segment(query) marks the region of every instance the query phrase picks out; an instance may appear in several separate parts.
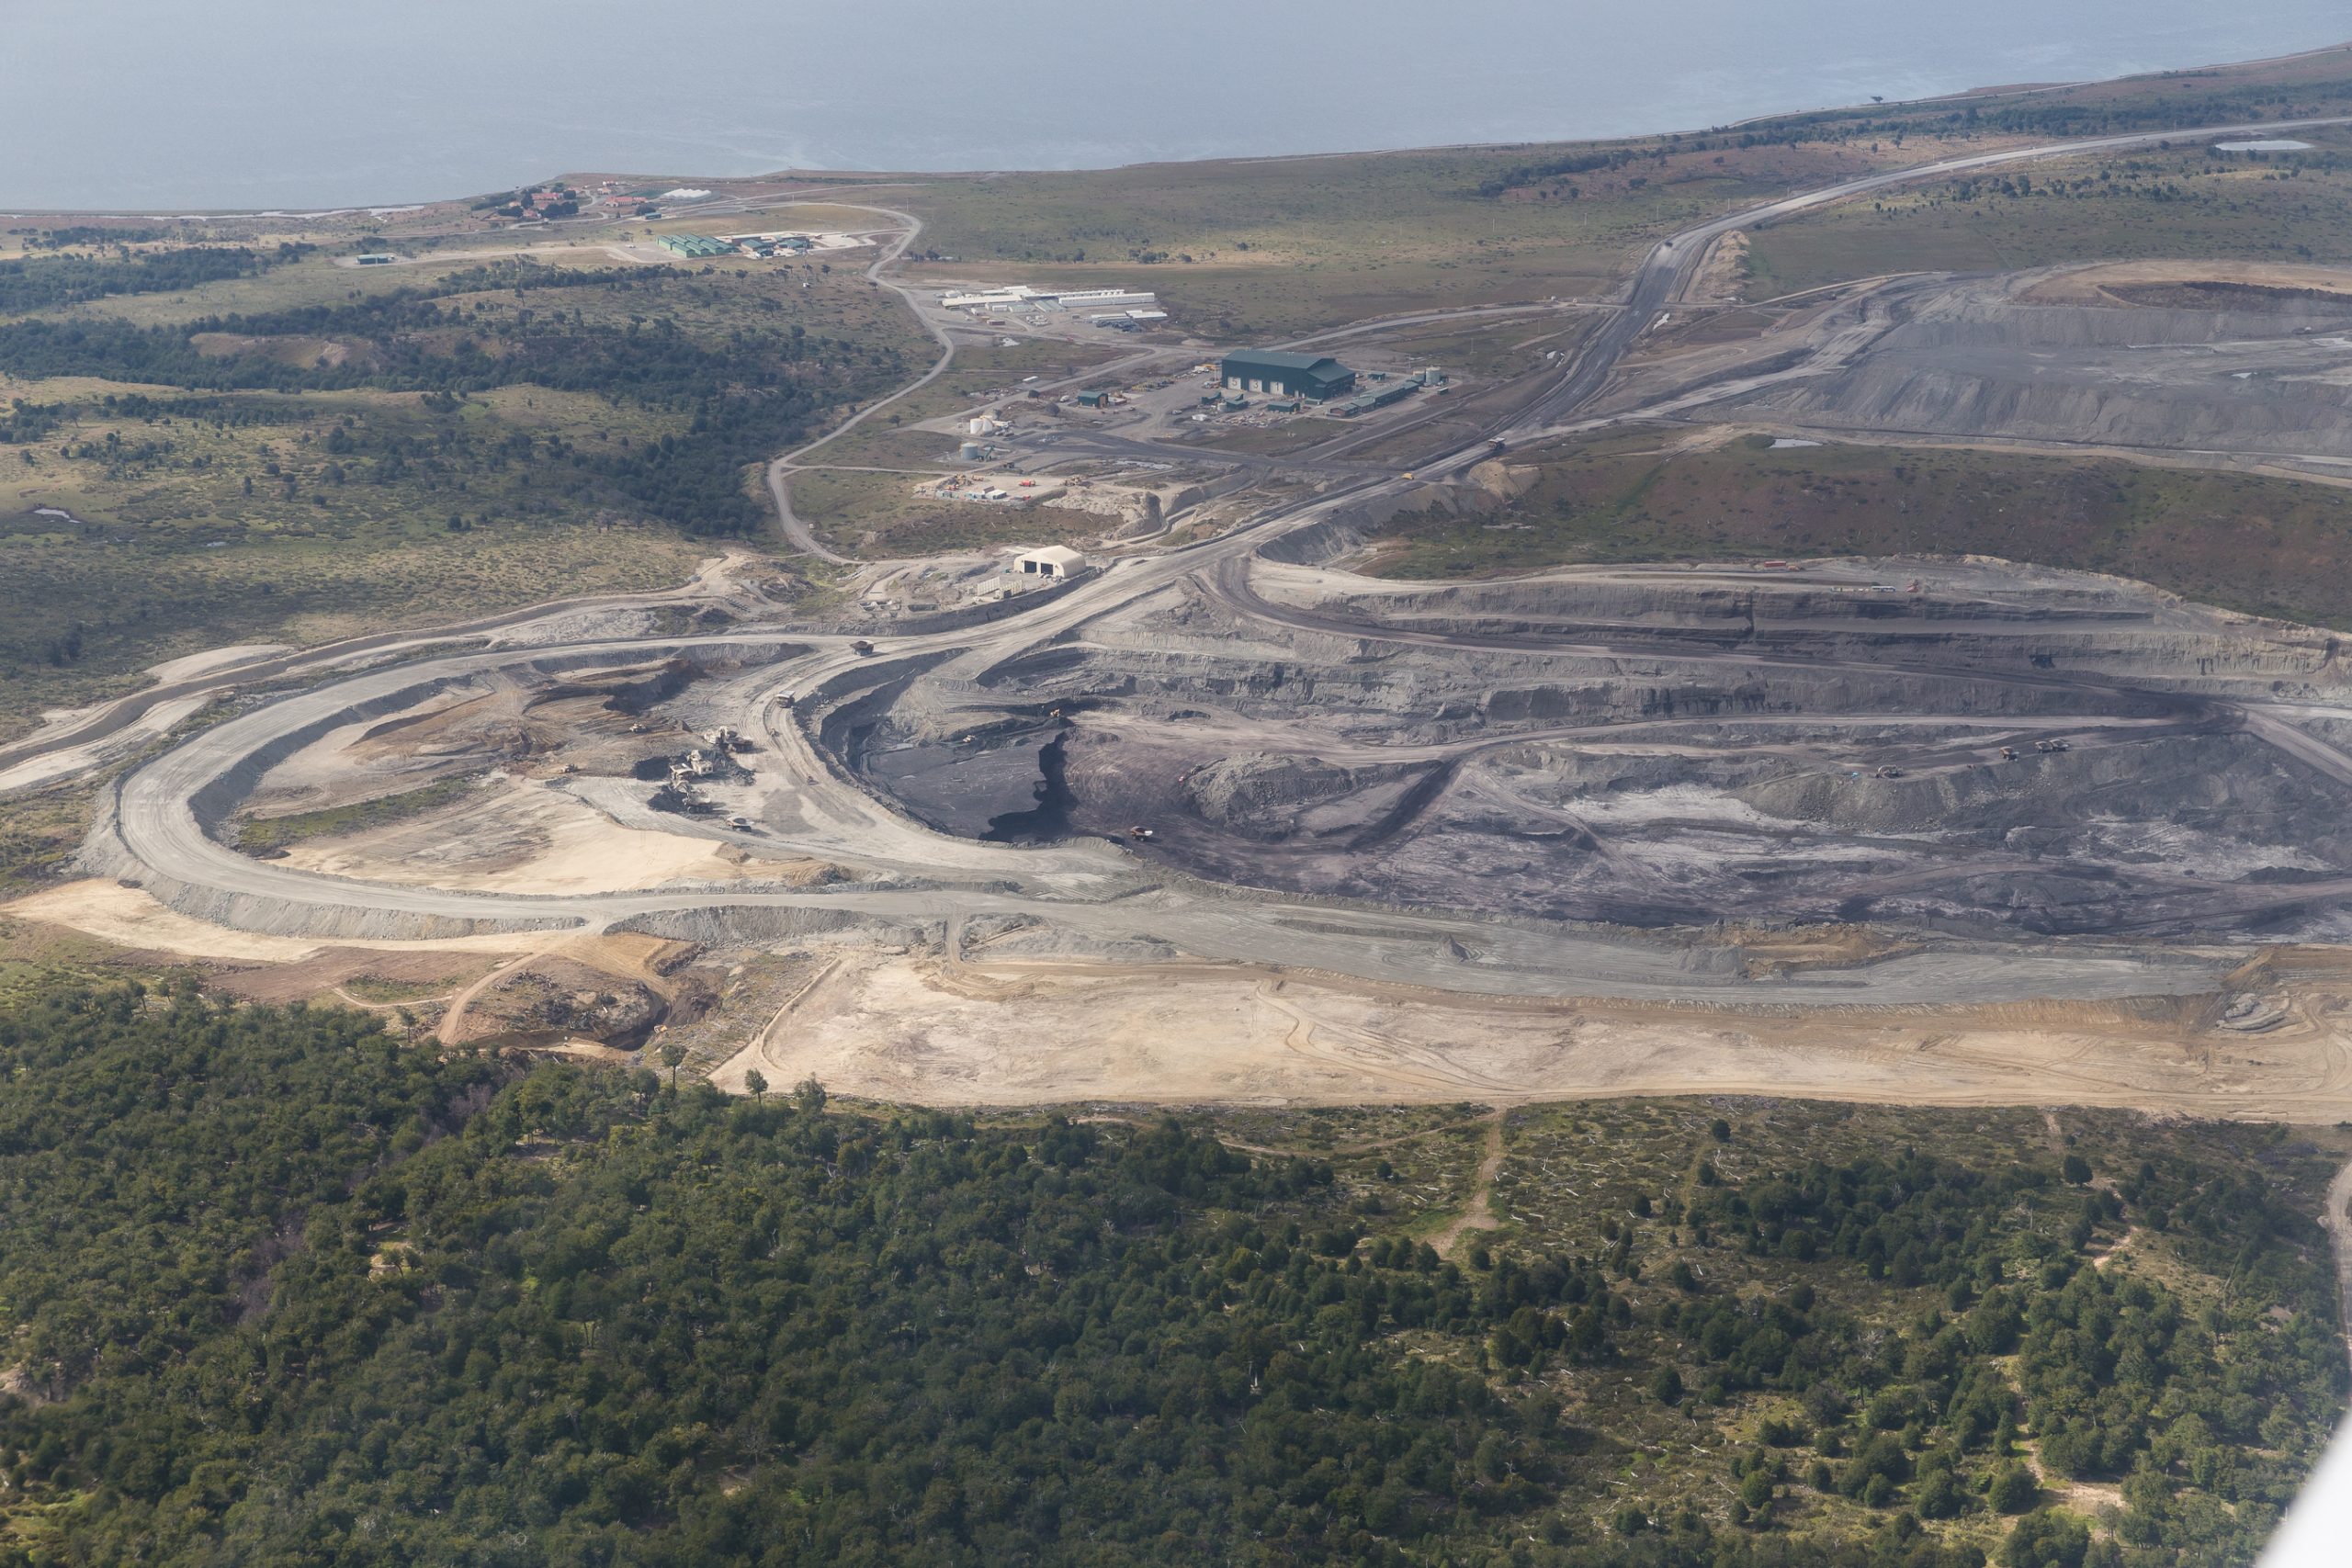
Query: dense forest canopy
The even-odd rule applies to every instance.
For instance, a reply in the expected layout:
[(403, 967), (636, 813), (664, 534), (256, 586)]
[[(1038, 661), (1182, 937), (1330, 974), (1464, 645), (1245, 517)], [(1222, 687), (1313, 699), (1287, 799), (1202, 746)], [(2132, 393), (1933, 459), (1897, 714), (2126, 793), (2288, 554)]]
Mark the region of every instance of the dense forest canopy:
[[(741, 1101), (655, 1075), (410, 1047), (353, 1012), (230, 1006), (183, 987), (56, 990), (0, 1015), (0, 1305), (11, 1340), (0, 1428), (9, 1562), (77, 1564), (1453, 1562), (1762, 1568), (1766, 1564), (2218, 1564), (2247, 1562), (2340, 1407), (2346, 1380), (2324, 1237), (2246, 1154), (2147, 1160), (2110, 1174), (2074, 1156), (1972, 1165), (1914, 1148), (1730, 1175), (1725, 1121), (1677, 1190), (1641, 1201), (1598, 1254), (1516, 1242), (1453, 1262), (1342, 1197), (1322, 1160), (1246, 1155), (1177, 1122), (989, 1123), (931, 1111), (841, 1114), (818, 1088)], [(1733, 1456), (1724, 1493), (1672, 1490), (1675, 1446), (1627, 1440), (1632, 1425), (1770, 1411)], [(2055, 1508), (2023, 1461), (2120, 1490), (2109, 1520)], [(2093, 1262), (2133, 1226), (2177, 1244), (2169, 1280)]]

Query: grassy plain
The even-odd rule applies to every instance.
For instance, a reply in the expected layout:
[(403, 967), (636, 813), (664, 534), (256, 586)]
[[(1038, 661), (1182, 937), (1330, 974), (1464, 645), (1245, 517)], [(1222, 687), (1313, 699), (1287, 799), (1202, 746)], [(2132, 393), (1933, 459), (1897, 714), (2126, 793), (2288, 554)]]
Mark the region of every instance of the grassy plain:
[(872, 558), (891, 558), (997, 545), (1067, 542), (1097, 535), (1115, 521), (1103, 515), (1068, 508), (932, 500), (914, 493), (920, 480), (907, 476), (840, 469), (814, 469), (796, 473), (791, 481), (795, 511), (833, 548)]
[(29, 730), (44, 708), (82, 705), (139, 687), (147, 664), (210, 648), (254, 640), (316, 643), (385, 626), (435, 622), (560, 595), (668, 588), (688, 579), (712, 546), (646, 525), (506, 522), (453, 534), (427, 516), (351, 532), (254, 530), (218, 544), (164, 523), (78, 525), (21, 513), (0, 522), (0, 737)]
[(85, 837), (92, 807), (91, 791), (74, 784), (62, 784), (0, 797), (0, 900), (26, 893), (62, 874)]
[(1630, 145), (1656, 152), (1623, 170), (1580, 177), (1574, 197), (1563, 186), (1482, 195), (1480, 186), (1548, 148), (1481, 149), (1140, 166), (1109, 171), (1011, 175), (984, 182), (934, 182), (907, 194), (904, 203), (926, 218), (925, 248), (956, 260), (915, 266), (917, 278), (1000, 276), (1072, 288), (1117, 280), (1159, 291), (1180, 327), (1222, 341), (1291, 336), (1389, 313), (1608, 292), (1634, 258), (1662, 234), (1724, 207), (1781, 194), (1792, 186), (1876, 166), (1892, 153), (1849, 146), (1679, 152), (1665, 141)]
[(1538, 471), (1523, 493), (1490, 513), (1456, 516), (1435, 511), (1401, 516), (1389, 525), (1371, 570), (1390, 577), (1476, 576), (1573, 563), (1812, 555), (1978, 554), (2132, 577), (2210, 604), (2315, 624), (2352, 627), (2352, 489), (2291, 480), (2080, 458), (1961, 449), (1831, 445), (1772, 449), (1770, 437), (1742, 436), (1718, 446), (1682, 450), (1680, 434), (1648, 427), (1523, 454)]
[(236, 844), (246, 852), (271, 851), (311, 839), (384, 828), (452, 804), (463, 797), (480, 782), (478, 774), (441, 779), (417, 788), (323, 809), (277, 817), (247, 818), (239, 825)]
[(1747, 298), (1762, 299), (1849, 279), (1922, 270), (2004, 271), (2077, 261), (2177, 258), (2335, 264), (2352, 262), (2352, 127), (2294, 132), (2312, 152), (2256, 157), (2210, 154), (2203, 141), (2106, 160), (2053, 160), (2005, 178), (1943, 181), (1821, 210), (1758, 231), (1751, 239)]
[[(951, 258), (917, 270), (942, 279), (981, 276), (1072, 286), (1118, 280), (1159, 290), (1181, 326), (1217, 339), (1279, 338), (1374, 316), (1471, 304), (1606, 293), (1656, 238), (1695, 219), (1864, 172), (2061, 136), (2338, 113), (2352, 109), (2352, 51), (2335, 50), (2286, 61), (2182, 72), (2076, 87), (1792, 115), (1726, 129), (1605, 143), (1559, 143), (1216, 162), (930, 182), (889, 198), (926, 218), (925, 254)], [(1765, 289), (1820, 272), (1823, 264), (1783, 246), (1758, 265)], [(2224, 226), (2262, 245), (2290, 215), (2280, 211)], [(1954, 236), (1986, 254), (2001, 239), (1955, 229)], [(2111, 223), (2145, 222), (2146, 213), (2118, 202)], [(2324, 235), (2316, 221), (2285, 240), (2290, 247)], [(1832, 266), (1887, 270), (1888, 264), (1838, 258)], [(1846, 210), (1789, 228), (1858, 220)]]
[[(17, 920), (0, 915), (0, 1013), (62, 986), (97, 985), (131, 978), (153, 984), (172, 966), (160, 954), (134, 953), (47, 923)], [(10, 890), (0, 882), (0, 894)]]

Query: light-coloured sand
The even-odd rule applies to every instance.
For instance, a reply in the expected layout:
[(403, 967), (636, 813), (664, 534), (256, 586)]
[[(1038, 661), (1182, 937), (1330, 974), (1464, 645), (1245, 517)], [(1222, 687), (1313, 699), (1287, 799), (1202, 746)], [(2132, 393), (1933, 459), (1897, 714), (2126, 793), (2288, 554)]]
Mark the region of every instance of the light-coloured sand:
[[(156, 705), (124, 729), (107, 737), (32, 756), (0, 771), (0, 795), (34, 788), (92, 770), (108, 759), (125, 754), (166, 731), (202, 706), (207, 698), (200, 694)], [(288, 651), (290, 644), (240, 644), (202, 651), (149, 666), (147, 671), (159, 684), (189, 679), (255, 658)], [(110, 705), (102, 703), (77, 708), (49, 710), (30, 739), (68, 731)]]
[(271, 643), (228, 645), (147, 666), (147, 672), (160, 683), (197, 677), (220, 668), (251, 660), (290, 651), (293, 645)]
[[(575, 797), (531, 781), (517, 780), (477, 814), (485, 821), (436, 822), (432, 833), (442, 840), (470, 827), (526, 839), (534, 845), (521, 859), (503, 855), (482, 864), (419, 856), (404, 830), (342, 837), (291, 846), (282, 863), (299, 869), (369, 881), (505, 893), (571, 894), (638, 890), (676, 882), (740, 879), (747, 868), (721, 857), (719, 845), (709, 840), (620, 827)], [(465, 835), (460, 831), (452, 846), (461, 848)]]
[(146, 893), (107, 879), (85, 879), (45, 889), (0, 907), (0, 914), (59, 925), (129, 948), (163, 952), (188, 957), (293, 963), (308, 958), (322, 945), (312, 941), (238, 931), (190, 919), (166, 908)]
[(1736, 304), (1745, 298), (1750, 236), (1744, 231), (1733, 230), (1713, 243), (1683, 295), (1686, 302), (1697, 304)]
[(2146, 259), (2066, 268), (2027, 286), (2017, 298), (2031, 303), (2110, 303), (2106, 288), (2209, 282), (2352, 295), (2352, 270), (2335, 266), (2218, 259)]
[(1332, 987), (1239, 966), (1064, 964), (947, 965), (924, 956), (845, 955), (716, 1076), (720, 1087), (738, 1089), (752, 1066), (775, 1085), (814, 1077), (840, 1092), (901, 1101), (1005, 1104), (1080, 1100), (1369, 1103), (1532, 1100), (1636, 1094), (1741, 1093), (1942, 1105), (2082, 1103), (2309, 1122), (2352, 1118), (2352, 1055), (2335, 1020), (2347, 987), (2326, 975), (2299, 978), (2290, 1022), (2270, 1033), (2233, 1037), (2204, 1021), (2199, 1002), (2026, 1005), (1982, 1008), (1736, 1010), (1583, 1002), (1522, 1005)]
[[(167, 731), (203, 706), (209, 698), (202, 694), (154, 705), (135, 722), (108, 737), (31, 757), (0, 772), (0, 795), (33, 788), (90, 771), (111, 758), (129, 753)], [(76, 710), (76, 717), (90, 710)]]
[(0, 915), (58, 925), (126, 948), (172, 953), (187, 957), (268, 963), (300, 963), (327, 945), (403, 951), (431, 950), (505, 952), (529, 942), (529, 936), (494, 934), (430, 941), (372, 941), (338, 938), (331, 942), (242, 931), (195, 919), (172, 910), (143, 891), (107, 879), (93, 878), (60, 885), (0, 906)]

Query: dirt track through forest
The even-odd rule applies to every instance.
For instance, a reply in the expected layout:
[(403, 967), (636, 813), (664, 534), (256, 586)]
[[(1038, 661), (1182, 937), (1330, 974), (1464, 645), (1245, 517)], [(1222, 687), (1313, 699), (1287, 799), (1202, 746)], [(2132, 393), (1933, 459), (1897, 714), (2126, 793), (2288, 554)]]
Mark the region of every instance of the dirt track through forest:
[(1466, 1253), (1470, 1233), (1497, 1230), (1502, 1223), (1493, 1210), (1493, 1190), (1505, 1156), (1505, 1110), (1498, 1108), (1486, 1119), (1487, 1126), (1481, 1158), (1475, 1174), (1473, 1189), (1461, 1212), (1430, 1237), (1430, 1244), (1442, 1257), (1453, 1260)]

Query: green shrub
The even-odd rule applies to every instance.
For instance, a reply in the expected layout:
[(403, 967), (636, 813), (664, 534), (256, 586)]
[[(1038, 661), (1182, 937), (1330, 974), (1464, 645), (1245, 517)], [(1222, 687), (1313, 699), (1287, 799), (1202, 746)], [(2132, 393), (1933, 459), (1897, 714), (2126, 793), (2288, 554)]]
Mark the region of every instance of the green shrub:
[(1987, 1501), (1996, 1511), (2007, 1515), (2021, 1514), (2033, 1506), (2040, 1497), (2041, 1489), (2030, 1469), (2023, 1463), (2011, 1461), (1999, 1466), (1993, 1473), (1987, 1494)]
[(2087, 1527), (2080, 1517), (2058, 1509), (2044, 1508), (2021, 1517), (2001, 1545), (1998, 1560), (2003, 1568), (2081, 1568), (2091, 1542)]

